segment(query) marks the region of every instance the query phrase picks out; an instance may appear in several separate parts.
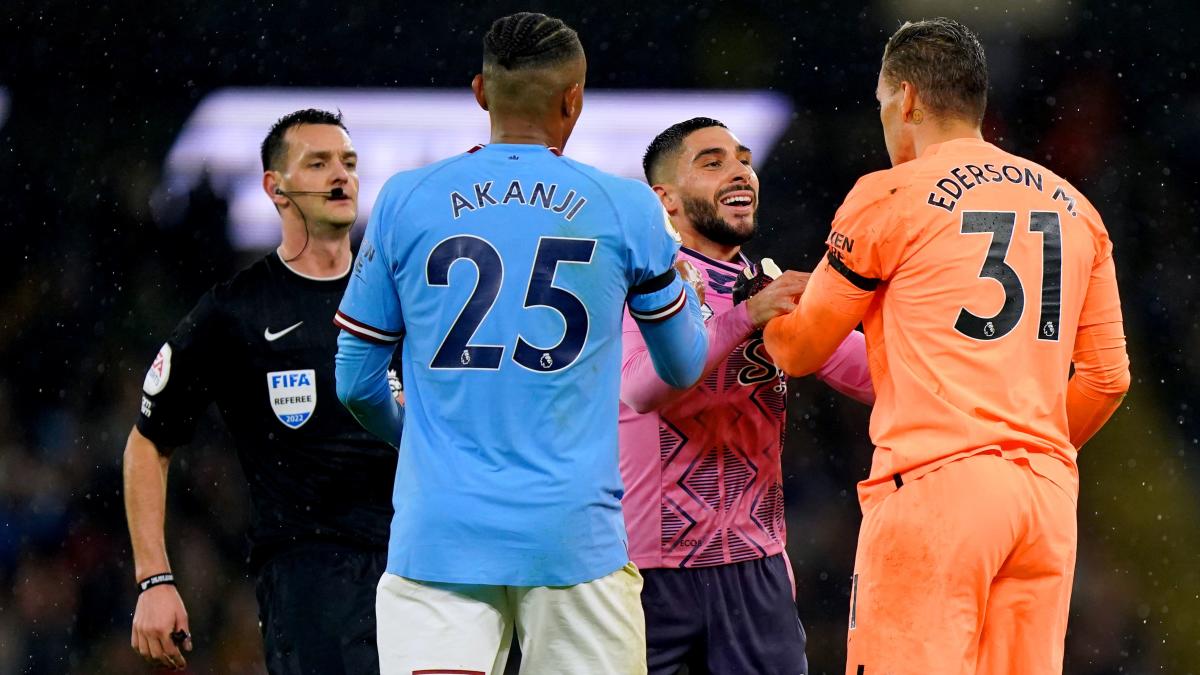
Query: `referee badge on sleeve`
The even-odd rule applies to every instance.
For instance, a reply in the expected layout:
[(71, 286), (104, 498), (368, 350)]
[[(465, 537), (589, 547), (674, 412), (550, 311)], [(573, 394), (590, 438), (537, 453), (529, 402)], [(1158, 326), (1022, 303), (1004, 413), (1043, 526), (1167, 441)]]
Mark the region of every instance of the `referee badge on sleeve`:
[(146, 395), (153, 396), (161, 392), (167, 384), (171, 369), (172, 349), (168, 343), (164, 343), (157, 354), (151, 366), (147, 372), (143, 384), (143, 390)]
[(268, 391), (272, 409), (279, 421), (291, 429), (297, 429), (307, 422), (315, 409), (317, 393), (315, 383), (315, 369), (280, 371), (267, 373)]

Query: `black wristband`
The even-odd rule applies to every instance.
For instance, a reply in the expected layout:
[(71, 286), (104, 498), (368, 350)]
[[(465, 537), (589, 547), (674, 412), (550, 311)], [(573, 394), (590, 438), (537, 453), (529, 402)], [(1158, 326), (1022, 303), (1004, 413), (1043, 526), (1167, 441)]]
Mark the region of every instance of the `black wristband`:
[(148, 577), (138, 582), (139, 592), (144, 592), (150, 588), (160, 585), (175, 585), (175, 579), (172, 573), (166, 572)]

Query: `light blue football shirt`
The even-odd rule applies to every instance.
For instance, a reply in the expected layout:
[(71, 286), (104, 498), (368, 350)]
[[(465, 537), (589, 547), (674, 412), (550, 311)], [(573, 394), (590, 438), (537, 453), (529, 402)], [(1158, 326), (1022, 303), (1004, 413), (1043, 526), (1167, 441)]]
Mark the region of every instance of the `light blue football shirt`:
[(670, 269), (679, 246), (664, 228), (664, 212), (656, 195), (643, 183), (606, 174), (539, 145), (488, 145), (424, 168), (394, 175), (379, 193), (336, 323), (352, 334), (378, 343), (403, 341), (403, 378), (406, 397), (404, 431), (400, 444), (387, 572), (426, 581), (525, 586), (570, 585), (604, 577), (630, 560), (620, 506), (623, 489), (618, 467), (617, 429), (623, 307), (631, 287), (659, 278)]

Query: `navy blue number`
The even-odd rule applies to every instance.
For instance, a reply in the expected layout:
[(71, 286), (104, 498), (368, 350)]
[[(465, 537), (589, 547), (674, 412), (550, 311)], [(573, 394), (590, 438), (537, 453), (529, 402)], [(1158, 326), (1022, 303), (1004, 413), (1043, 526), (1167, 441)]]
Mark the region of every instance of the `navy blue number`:
[[(429, 364), (432, 369), (498, 369), (504, 356), (505, 347), (493, 345), (471, 345), (470, 341), (494, 305), (502, 286), (504, 269), (501, 257), (493, 245), (478, 237), (462, 235), (443, 240), (430, 252), (426, 269), (426, 281), (429, 286), (449, 286), (449, 269), (460, 259), (470, 260), (477, 269), (477, 281), (473, 291)], [(587, 308), (575, 294), (553, 285), (559, 263), (590, 263), (597, 241), (545, 237), (539, 242), (524, 302), (525, 307), (547, 307), (556, 311), (563, 317), (565, 328), (563, 336), (555, 346), (548, 348), (536, 347), (519, 336), (512, 358), (523, 367), (539, 372), (553, 372), (565, 368), (575, 361), (585, 346), (589, 329)]]
[(505, 349), (501, 346), (481, 346), (468, 344), (492, 307), (499, 293), (503, 278), (503, 265), (500, 255), (489, 242), (473, 236), (456, 236), (443, 241), (434, 248), (427, 259), (426, 280), (429, 286), (449, 286), (449, 269), (460, 259), (470, 260), (477, 268), (477, 281), (473, 291), (430, 363), (430, 368), (449, 369), (498, 369)]
[(1042, 232), (1043, 240), (1043, 270), (1041, 311), (1037, 339), (1054, 341), (1058, 339), (1061, 308), (1061, 234), (1059, 213), (1055, 212), (1032, 212), (1030, 218), (1030, 232)]
[(1016, 221), (1016, 212), (964, 212), (960, 231), (964, 234), (991, 233), (991, 240), (988, 252), (979, 274), (979, 278), (993, 278), (1001, 284), (1005, 294), (1003, 306), (996, 315), (989, 317), (980, 317), (962, 307), (954, 327), (957, 331), (971, 338), (985, 341), (999, 339), (1013, 330), (1020, 321), (1024, 307), (1024, 294), (1021, 282), (1015, 271), (1005, 260), (1008, 252)]
[(565, 368), (575, 361), (584, 347), (589, 329), (588, 311), (578, 297), (568, 291), (553, 285), (559, 263), (590, 263), (596, 244), (594, 240), (547, 238), (540, 240), (524, 303), (525, 307), (548, 307), (557, 311), (565, 322), (564, 334), (558, 344), (548, 349), (532, 345), (519, 335), (513, 357), (514, 361), (528, 369), (541, 372), (552, 372)]

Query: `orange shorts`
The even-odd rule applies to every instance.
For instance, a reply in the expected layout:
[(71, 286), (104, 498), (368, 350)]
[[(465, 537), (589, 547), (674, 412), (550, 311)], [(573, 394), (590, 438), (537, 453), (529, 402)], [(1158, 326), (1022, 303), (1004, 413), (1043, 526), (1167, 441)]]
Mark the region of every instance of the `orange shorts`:
[(852, 585), (846, 675), (1040, 675), (1061, 672), (1077, 541), (1075, 497), (1019, 461), (1011, 461), (992, 454), (979, 454), (951, 463), (903, 485), (863, 516)]

